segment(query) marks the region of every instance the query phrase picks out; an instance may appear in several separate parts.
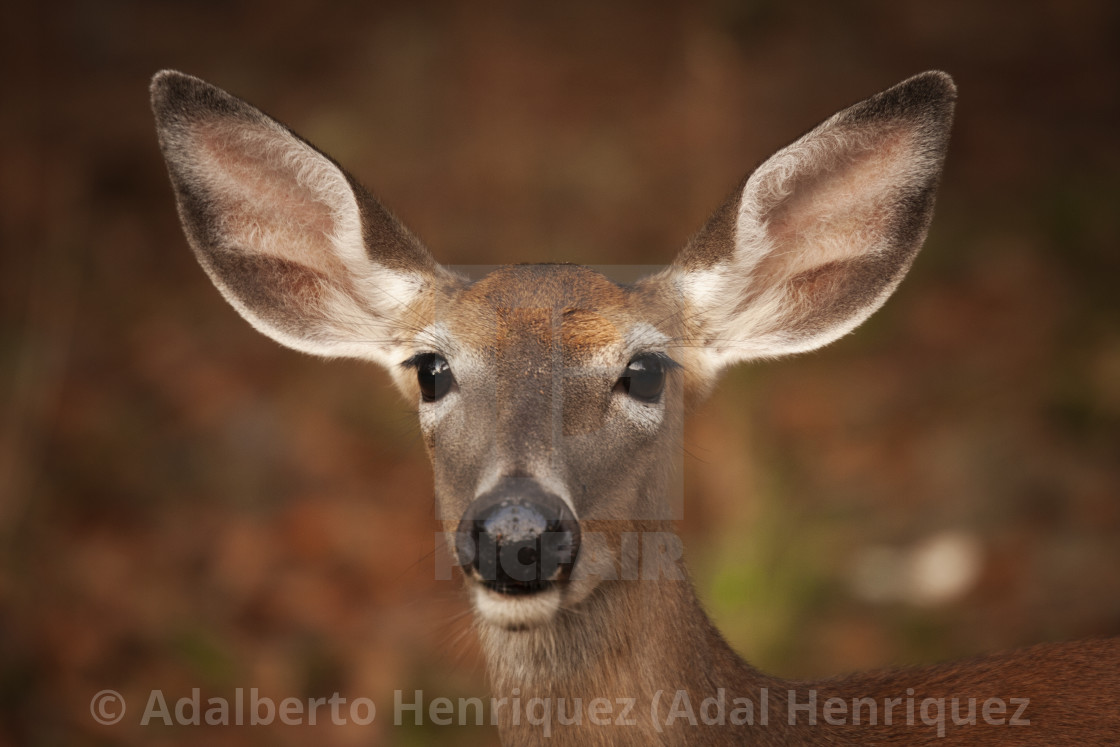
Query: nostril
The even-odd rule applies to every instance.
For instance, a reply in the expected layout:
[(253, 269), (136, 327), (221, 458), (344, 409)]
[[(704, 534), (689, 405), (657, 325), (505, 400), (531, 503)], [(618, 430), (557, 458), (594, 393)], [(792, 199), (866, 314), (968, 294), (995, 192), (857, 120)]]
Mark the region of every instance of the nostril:
[(520, 490), (515, 495), (508, 491), (497, 491), (479, 498), (468, 508), (460, 524), (456, 543), (460, 562), (463, 568), (493, 590), (507, 594), (528, 594), (543, 590), (555, 582), (565, 580), (574, 564), (579, 545), (579, 531), (578, 522), (566, 504), (556, 496), (540, 490)]

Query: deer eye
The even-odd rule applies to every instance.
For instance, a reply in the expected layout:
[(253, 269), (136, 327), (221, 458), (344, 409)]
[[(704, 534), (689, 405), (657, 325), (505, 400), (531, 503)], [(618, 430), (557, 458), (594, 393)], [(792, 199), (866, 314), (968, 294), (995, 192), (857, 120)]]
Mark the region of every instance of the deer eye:
[(414, 356), (408, 363), (416, 367), (417, 377), (423, 401), (428, 402), (433, 402), (442, 398), (451, 388), (455, 381), (449, 365), (446, 359), (438, 354), (427, 353)]
[(629, 362), (617, 385), (632, 398), (647, 402), (656, 402), (664, 389), (666, 362), (663, 356), (651, 353), (644, 353), (636, 356)]

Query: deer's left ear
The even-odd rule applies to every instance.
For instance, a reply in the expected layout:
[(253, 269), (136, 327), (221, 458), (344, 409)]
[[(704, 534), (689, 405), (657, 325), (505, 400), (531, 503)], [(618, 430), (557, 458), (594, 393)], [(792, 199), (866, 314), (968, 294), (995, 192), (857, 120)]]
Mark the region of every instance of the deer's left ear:
[(668, 284), (683, 307), (690, 343), (704, 350), (704, 366), (712, 372), (738, 361), (807, 351), (828, 343), (852, 330), (882, 304), (904, 276), (923, 241), (932, 216), (935, 193), (947, 146), (956, 90), (948, 74), (928, 71), (844, 110), (770, 158), (751, 175), (656, 281)]

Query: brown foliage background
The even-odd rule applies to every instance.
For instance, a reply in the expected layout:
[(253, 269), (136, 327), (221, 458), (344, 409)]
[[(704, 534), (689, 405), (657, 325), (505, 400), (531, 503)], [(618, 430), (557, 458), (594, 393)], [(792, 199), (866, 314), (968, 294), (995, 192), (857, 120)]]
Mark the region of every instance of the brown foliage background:
[[(179, 230), (147, 107), (146, 81), (160, 67), (175, 67), (205, 78), (263, 107), (349, 166), (450, 264), (559, 260), (601, 264), (664, 264), (751, 165), (837, 109), (925, 68), (947, 69), (959, 82), (958, 118), (932, 234), (910, 277), (884, 310), (855, 335), (817, 354), (732, 372), (688, 427), (683, 531), (695, 578), (721, 627), (747, 658), (778, 674), (823, 676), (863, 667), (929, 661), (1043, 640), (1120, 633), (1120, 241), (1120, 95), (1120, 6), (1110, 0), (987, 2), (746, 2), (500, 3), (92, 2), (66, 1), (5, 9), (0, 157), (3, 271), (0, 310), (0, 745), (281, 744), (492, 744), (492, 730), (392, 726), (393, 691), (454, 697), (486, 694), (485, 678), (456, 581), (436, 582), (430, 475), (409, 411), (379, 371), (358, 363), (317, 361), (282, 349), (255, 333), (224, 304), (192, 259)], [(148, 693), (158, 687), (171, 702), (199, 687), (204, 699), (254, 687), (270, 697), (371, 697), (379, 711), (371, 726), (225, 728), (139, 726)], [(950, 599), (920, 604), (861, 593), (852, 570), (883, 546), (900, 558), (949, 531), (978, 549), (974, 580)], [(104, 687), (121, 691), (130, 707), (121, 724), (100, 727), (90, 716), (89, 699)]]

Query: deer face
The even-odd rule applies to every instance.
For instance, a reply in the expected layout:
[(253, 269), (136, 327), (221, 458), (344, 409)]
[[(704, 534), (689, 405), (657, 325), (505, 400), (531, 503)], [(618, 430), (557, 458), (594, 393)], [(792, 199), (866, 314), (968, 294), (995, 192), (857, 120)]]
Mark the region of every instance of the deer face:
[(683, 380), (674, 308), (646, 287), (622, 287), (590, 269), (571, 265), (524, 265), (503, 268), (474, 283), (459, 286), (432, 311), (432, 321), (414, 340), (416, 352), (403, 366), (416, 372), (406, 391), (417, 400), (421, 429), (432, 461), (439, 515), (447, 524), (481, 620), (510, 628), (546, 623), (562, 606), (579, 604), (601, 580), (618, 578), (620, 537), (670, 517), (663, 495), (679, 442)]
[[(722, 368), (740, 361), (812, 350), (850, 331), (882, 303), (905, 274), (925, 235), (948, 136), (955, 90), (945, 74), (926, 72), (843, 111), (763, 163), (732, 195), (666, 270), (630, 286), (620, 285), (589, 269), (564, 265), (512, 266), (471, 283), (438, 265), (417, 239), (333, 161), (254, 107), (192, 77), (165, 71), (152, 82), (157, 128), (186, 233), (199, 260), (226, 298), (258, 329), (292, 348), (323, 355), (365, 358), (383, 364), (415, 406), (434, 470), (437, 503), (482, 622), (501, 628), (542, 627), (625, 573), (627, 534), (664, 534), (672, 517), (666, 489), (678, 449), (683, 399), (706, 392)], [(648, 579), (647, 546), (642, 540), (641, 576)]]

